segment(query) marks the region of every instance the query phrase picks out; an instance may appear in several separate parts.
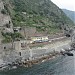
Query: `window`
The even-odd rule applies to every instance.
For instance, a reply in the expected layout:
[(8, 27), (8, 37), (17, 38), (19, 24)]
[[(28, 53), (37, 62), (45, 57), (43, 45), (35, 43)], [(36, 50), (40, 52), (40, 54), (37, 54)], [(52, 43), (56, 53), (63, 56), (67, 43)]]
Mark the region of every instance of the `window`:
[(25, 44), (23, 43), (21, 43), (21, 47), (25, 47)]
[(6, 49), (6, 47), (3, 48)]
[(21, 56), (21, 52), (19, 52), (20, 57)]

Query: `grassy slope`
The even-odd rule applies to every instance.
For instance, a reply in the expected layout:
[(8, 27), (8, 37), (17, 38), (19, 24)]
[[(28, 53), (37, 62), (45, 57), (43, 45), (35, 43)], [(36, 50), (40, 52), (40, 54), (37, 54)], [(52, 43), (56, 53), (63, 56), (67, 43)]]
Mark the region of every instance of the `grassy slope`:
[(62, 9), (65, 14), (75, 23), (75, 11), (71, 11), (66, 9)]
[[(54, 4), (49, 0), (4, 0), (5, 4), (5, 6), (6, 6), (9, 13), (10, 13), (14, 26), (21, 26), (25, 25), (27, 26), (36, 27), (38, 31), (46, 31), (49, 33), (53, 32), (52, 33), (60, 31), (64, 23), (64, 25), (67, 25), (72, 26), (73, 24), (73, 22), (67, 17), (66, 16), (62, 11), (63, 10), (61, 10)], [(23, 14), (23, 12), (25, 13), (27, 14)]]

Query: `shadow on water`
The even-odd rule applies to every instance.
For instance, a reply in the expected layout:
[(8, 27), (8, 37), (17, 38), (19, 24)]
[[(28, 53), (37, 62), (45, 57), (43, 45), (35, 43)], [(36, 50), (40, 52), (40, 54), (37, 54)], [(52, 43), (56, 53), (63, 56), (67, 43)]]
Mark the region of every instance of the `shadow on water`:
[(8, 71), (0, 72), (0, 75), (75, 75), (74, 72), (74, 56), (71, 57), (67, 56), (60, 56), (62, 57), (58, 57), (54, 59), (52, 59), (49, 61), (44, 62), (40, 64), (35, 65), (29, 68), (20, 67), (20, 68)]

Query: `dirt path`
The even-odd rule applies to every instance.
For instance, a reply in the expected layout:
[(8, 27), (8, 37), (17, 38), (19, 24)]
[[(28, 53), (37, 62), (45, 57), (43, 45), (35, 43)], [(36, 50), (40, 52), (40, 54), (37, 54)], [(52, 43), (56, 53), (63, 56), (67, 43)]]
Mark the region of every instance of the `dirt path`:
[(70, 48), (70, 44), (71, 42), (70, 38), (63, 38), (65, 39), (57, 40), (56, 40), (52, 42), (51, 43), (44, 46), (44, 47), (49, 49), (53, 49), (53, 48), (58, 51), (59, 49), (66, 48), (64, 49)]

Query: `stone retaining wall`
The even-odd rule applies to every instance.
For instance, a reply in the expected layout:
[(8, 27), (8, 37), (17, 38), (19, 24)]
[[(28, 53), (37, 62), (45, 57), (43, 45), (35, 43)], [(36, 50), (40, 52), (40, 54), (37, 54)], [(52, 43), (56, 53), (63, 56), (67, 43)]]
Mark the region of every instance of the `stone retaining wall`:
[(18, 50), (20, 51), (16, 50), (18, 51), (14, 50), (4, 50), (4, 51), (0, 53), (0, 58), (2, 58), (4, 62), (13, 62), (17, 60), (21, 60), (20, 59), (24, 61), (30, 60), (42, 57), (43, 56), (48, 55), (53, 52), (57, 51), (60, 52), (60, 50), (65, 49), (69, 49), (70, 47), (69, 43), (71, 42), (68, 40), (67, 40), (65, 41), (61, 42), (63, 41), (57, 42), (55, 42), (50, 44), (43, 47), (35, 48), (24, 50)]

